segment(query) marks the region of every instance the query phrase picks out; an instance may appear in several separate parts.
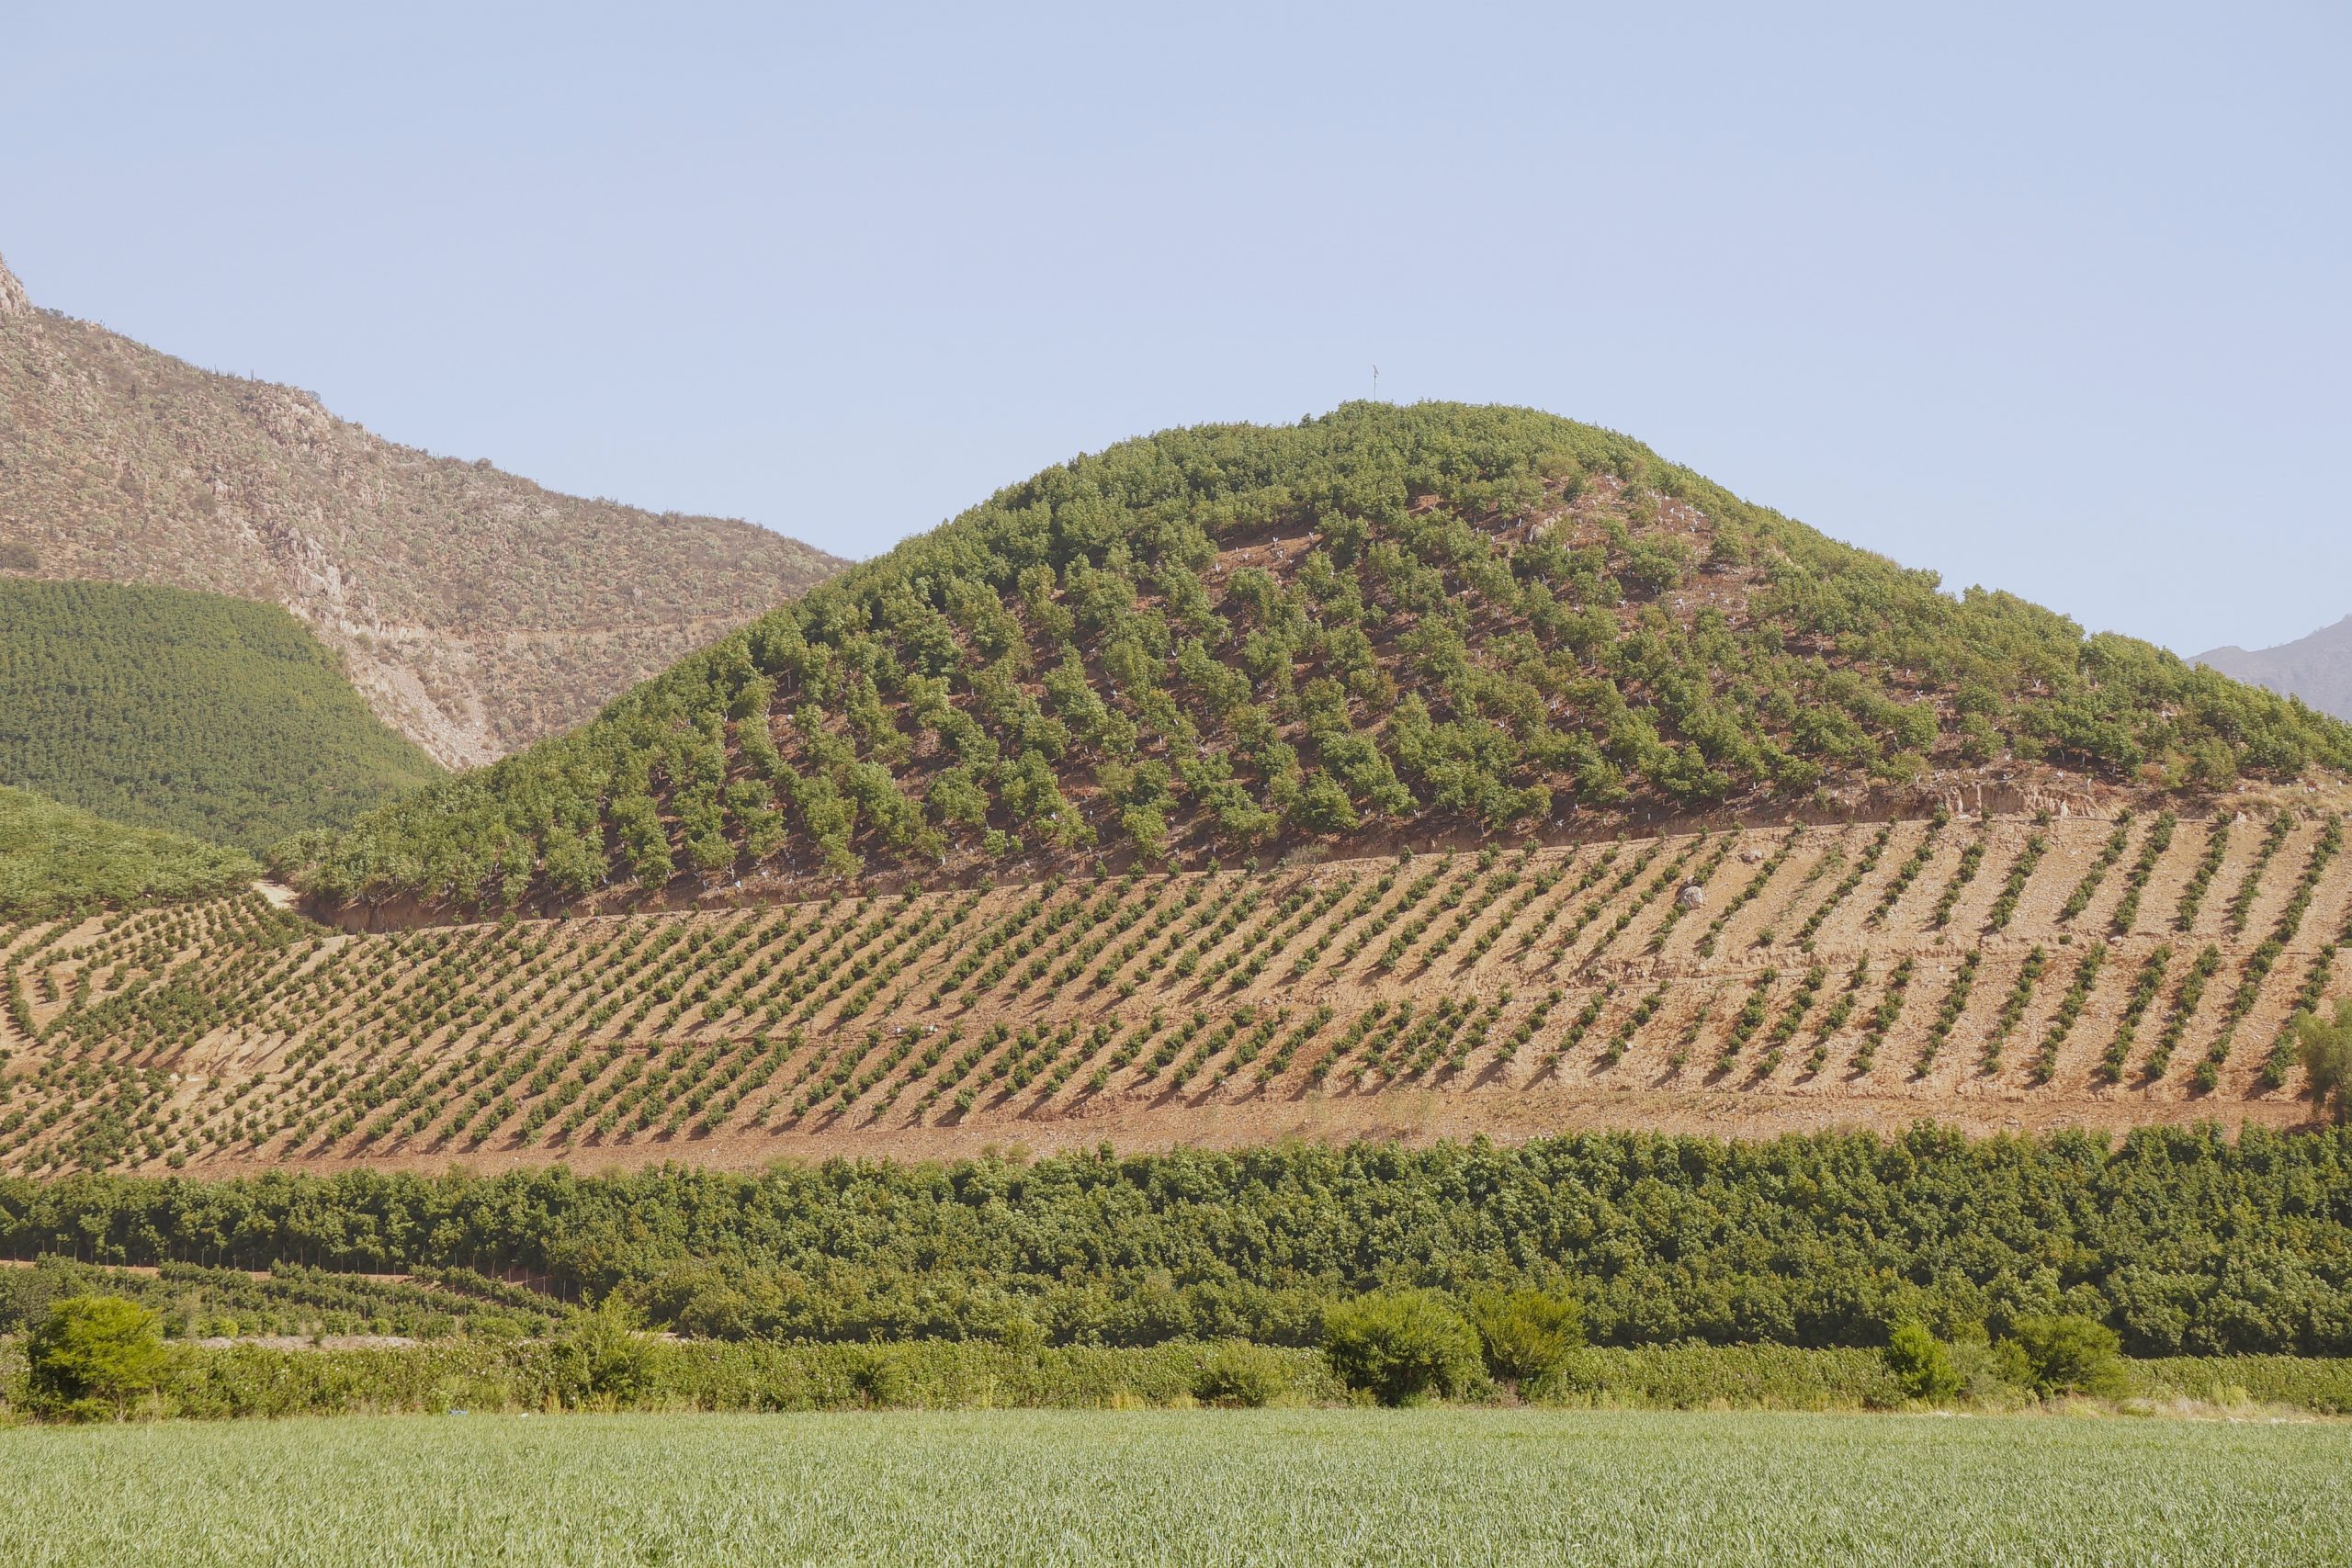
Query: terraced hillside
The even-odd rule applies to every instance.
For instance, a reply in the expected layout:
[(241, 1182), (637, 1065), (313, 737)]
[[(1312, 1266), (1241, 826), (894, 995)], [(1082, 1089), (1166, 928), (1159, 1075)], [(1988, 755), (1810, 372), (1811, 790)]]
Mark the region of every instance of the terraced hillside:
[(350, 678), (381, 719), (447, 766), (480, 764), (587, 718), (614, 695), (841, 569), (845, 562), (746, 522), (666, 513), (560, 494), (492, 467), (396, 446), (334, 416), (308, 391), (204, 370), (88, 322), (37, 309), (0, 264), (0, 575), (175, 586), (283, 605), (345, 659)]
[(2351, 982), (2352, 863), (2334, 813), (2287, 808), (2200, 820), (1961, 816), (1740, 830), (1302, 865), (1272, 872), (1161, 872), (689, 912), (460, 925), (372, 936), (326, 932), (252, 896), (191, 908), (6, 931), (0, 1167), (21, 1170), (530, 1159), (756, 1165), (781, 1155), (955, 1153), (986, 1146), (1242, 1145), (1286, 1134), (1520, 1136), (1594, 1124), (1742, 1133), (1939, 1118), (1968, 1128), (2306, 1120), (2287, 1021)]

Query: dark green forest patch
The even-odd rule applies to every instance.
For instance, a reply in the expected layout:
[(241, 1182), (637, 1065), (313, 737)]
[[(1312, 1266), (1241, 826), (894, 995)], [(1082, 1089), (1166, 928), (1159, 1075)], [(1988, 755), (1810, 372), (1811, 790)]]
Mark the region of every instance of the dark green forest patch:
[(0, 1181), (0, 1254), (111, 1263), (524, 1273), (566, 1299), (621, 1298), (653, 1325), (701, 1337), (866, 1342), (943, 1338), (1114, 1347), (1227, 1337), (1295, 1347), (1317, 1344), (1329, 1307), (1375, 1290), (1428, 1289), (1467, 1300), (1485, 1291), (1532, 1286), (1571, 1295), (1598, 1345), (1746, 1344), (1875, 1348), (1905, 1321), (1955, 1340), (2003, 1336), (2029, 1320), (2070, 1314), (2108, 1325), (2131, 1355), (2352, 1354), (2352, 1132), (2142, 1131), (2114, 1144), (2075, 1134), (1975, 1141), (1924, 1125), (1892, 1142), (1861, 1134), (1747, 1142), (1632, 1134), (1408, 1149), (1380, 1144), (924, 1165), (842, 1161), (748, 1176), (674, 1167), (589, 1179), (553, 1167), (486, 1176), (364, 1173), (214, 1181), (97, 1176)]
[(383, 726), (344, 676), (335, 657), (290, 615), (277, 606), (173, 589), (75, 581), (0, 581), (0, 780), (130, 826), (164, 829), (254, 851), (301, 829), (338, 827), (442, 773), (416, 746)]

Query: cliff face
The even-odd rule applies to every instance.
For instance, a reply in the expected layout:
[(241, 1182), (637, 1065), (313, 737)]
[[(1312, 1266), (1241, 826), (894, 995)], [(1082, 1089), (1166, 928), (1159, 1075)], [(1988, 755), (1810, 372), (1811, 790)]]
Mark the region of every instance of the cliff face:
[(31, 314), (29, 300), (20, 283), (7, 268), (4, 260), (0, 260), (0, 317), (18, 317)]
[(663, 513), (559, 494), (481, 462), (469, 464), (390, 443), (334, 416), (307, 391), (207, 372), (91, 324), (32, 308), (18, 282), (0, 265), (0, 573), (178, 586), (282, 604), (342, 654), (351, 679), (383, 719), (449, 766), (481, 764), (589, 716), (615, 694), (842, 568), (842, 560), (745, 522)]
[(2352, 719), (2352, 615), (2301, 638), (2265, 649), (2250, 651), (2234, 646), (2212, 649), (2193, 660), (2237, 679), (2300, 698), (2312, 706), (2339, 717)]

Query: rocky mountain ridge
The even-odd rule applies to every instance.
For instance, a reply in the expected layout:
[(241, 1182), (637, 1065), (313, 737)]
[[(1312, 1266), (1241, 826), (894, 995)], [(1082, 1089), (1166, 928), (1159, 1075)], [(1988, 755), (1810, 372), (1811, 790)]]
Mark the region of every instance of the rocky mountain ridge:
[(343, 657), (348, 675), (380, 716), (447, 766), (482, 764), (587, 718), (616, 694), (839, 570), (846, 562), (746, 522), (668, 513), (560, 494), (493, 468), (395, 445), (333, 414), (309, 391), (203, 370), (88, 322), (39, 309), (0, 262), (0, 573), (183, 587), (283, 604)]
[(2254, 651), (2230, 645), (2198, 655), (2194, 660), (2233, 677), (2299, 698), (2313, 707), (2338, 717), (2352, 719), (2352, 615), (2334, 624), (2293, 641)]

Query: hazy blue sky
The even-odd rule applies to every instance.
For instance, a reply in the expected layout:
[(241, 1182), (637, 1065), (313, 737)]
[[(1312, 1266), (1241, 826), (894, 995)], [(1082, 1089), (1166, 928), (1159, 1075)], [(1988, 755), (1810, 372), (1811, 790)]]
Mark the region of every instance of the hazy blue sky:
[(2352, 525), (2340, 479), (2352, 419), (2346, 151), (2352, 151), (2352, 6), (888, 6), (10, 5), (0, 35), (0, 249), (37, 299), (209, 366), (300, 384), (384, 435), (632, 502), (746, 516), (845, 554), (868, 555), (1054, 460), (1161, 426), (1224, 418), (1285, 419), (1380, 393), (1526, 403), (1628, 431), (1742, 492), (1874, 549), (2180, 648), (2281, 641), (2352, 611)]

